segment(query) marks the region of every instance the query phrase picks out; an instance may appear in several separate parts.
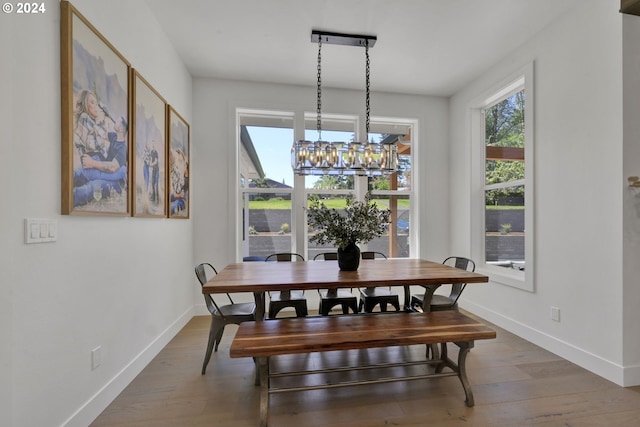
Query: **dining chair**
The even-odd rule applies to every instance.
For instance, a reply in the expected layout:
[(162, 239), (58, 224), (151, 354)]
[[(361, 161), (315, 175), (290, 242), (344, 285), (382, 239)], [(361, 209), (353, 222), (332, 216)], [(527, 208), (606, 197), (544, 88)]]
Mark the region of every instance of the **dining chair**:
[[(368, 287), (360, 289), (359, 312), (371, 313), (376, 305), (380, 305), (380, 312), (386, 312), (388, 304), (392, 305), (396, 311), (400, 311), (400, 307), (398, 294), (392, 291), (391, 292), (391, 287), (386, 288), (382, 287)], [(384, 253), (375, 251), (362, 251), (361, 256), (362, 260), (372, 260), (379, 259), (386, 260), (387, 258)], [(362, 263), (359, 268), (366, 268), (366, 263)]]
[[(343, 289), (319, 289), (320, 302), (319, 307), (319, 314), (325, 316), (329, 315), (333, 307), (340, 305), (342, 309), (342, 314), (348, 314), (350, 308), (354, 313), (358, 313), (358, 306), (357, 297), (352, 294), (351, 290), (348, 291)], [(337, 261), (337, 252), (325, 252), (317, 254), (314, 258), (314, 261), (320, 260), (329, 261)]]
[[(268, 317), (274, 319), (283, 308), (291, 307), (295, 309), (296, 317), (304, 317), (308, 315), (307, 301), (303, 291), (297, 291), (293, 290), (289, 291), (269, 292), (269, 310)], [(280, 262), (305, 261), (302, 255), (295, 253), (275, 253), (265, 257), (265, 262), (277, 261)]]
[[(467, 284), (451, 284), (451, 290), (448, 296), (445, 295), (433, 294), (430, 305), (430, 311), (458, 310), (458, 306), (457, 302), (465, 288)], [(447, 258), (443, 262), (443, 264), (452, 266), (456, 268), (473, 272), (475, 269), (475, 262), (469, 258), (463, 257), (452, 256)], [(414, 294), (411, 298), (411, 309), (419, 311), (424, 308), (423, 299), (425, 294)]]
[[(225, 294), (231, 303), (219, 306), (211, 294), (203, 294), (207, 308), (211, 315), (211, 321), (207, 348), (201, 374), (204, 375), (214, 347), (217, 353), (219, 344), (223, 335), (224, 329), (227, 324), (234, 324), (238, 325), (243, 322), (255, 320), (255, 313), (256, 307), (255, 303), (235, 303), (229, 293)], [(207, 283), (207, 272), (217, 275), (217, 270), (209, 263), (202, 263), (195, 266), (195, 274), (202, 287)]]

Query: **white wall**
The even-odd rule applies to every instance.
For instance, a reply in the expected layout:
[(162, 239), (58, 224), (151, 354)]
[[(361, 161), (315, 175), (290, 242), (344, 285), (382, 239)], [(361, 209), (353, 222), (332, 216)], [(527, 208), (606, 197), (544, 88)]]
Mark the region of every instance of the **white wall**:
[[(624, 278), (623, 301), (624, 343), (623, 364), (628, 371), (628, 382), (632, 384), (640, 384), (640, 334), (638, 334), (640, 298), (640, 264), (638, 260), (640, 256), (640, 188), (627, 188), (623, 191), (624, 209)], [(623, 68), (624, 130), (623, 171), (623, 183), (626, 184), (626, 178), (630, 176), (640, 176), (640, 122), (637, 117), (640, 112), (640, 54), (640, 16), (623, 15), (623, 49), (624, 57)]]
[[(622, 127), (622, 17), (610, 1), (588, 0), (532, 39), (451, 99), (451, 153), (469, 152), (468, 103), (485, 89), (531, 61), (535, 62), (535, 223), (535, 291), (530, 293), (494, 283), (486, 287), (471, 287), (465, 292), (463, 306), (619, 384), (624, 384), (623, 353), (623, 332), (622, 304), (623, 290), (622, 193), (625, 189), (622, 173), (623, 148)], [(452, 225), (452, 244), (454, 248), (467, 248), (470, 218), (467, 198), (453, 200), (453, 211), (463, 212)], [(451, 155), (452, 194), (469, 194), (469, 175), (459, 172), (467, 169), (468, 159)], [(550, 320), (550, 306), (561, 308), (561, 321), (557, 323)], [(638, 320), (637, 309), (625, 322)]]
[[(117, 217), (60, 216), (61, 171), (60, 117), (59, 2), (47, 0), (45, 14), (24, 16), (2, 14), (0, 21), (2, 40), (2, 65), (0, 72), (2, 99), (3, 156), (0, 254), (2, 275), (0, 289), (0, 426), (88, 425), (191, 316), (193, 308), (193, 289), (197, 286), (193, 274), (192, 221)], [(191, 78), (163, 34), (144, 2), (78, 0), (73, 3), (161, 94), (189, 121), (192, 115)], [(30, 245), (23, 244), (23, 220), (28, 217), (51, 218), (58, 220), (58, 242)], [(90, 353), (98, 345), (102, 345), (102, 365), (92, 372)]]
[[(12, 224), (8, 220), (13, 209), (10, 200), (15, 195), (9, 184), (15, 179), (14, 171), (7, 167), (0, 167), (0, 185), (5, 188), (3, 200), (0, 204), (0, 270), (2, 274), (0, 280), (0, 344), (0, 389), (0, 426), (10, 426), (13, 415), (12, 404), (12, 370), (13, 328), (12, 285), (15, 281), (14, 270), (9, 268), (14, 262), (12, 243), (9, 238)], [(10, 101), (14, 99), (11, 78), (12, 74), (11, 61), (3, 60), (0, 63), (0, 90), (3, 100), (0, 104), (0, 127), (4, 130), (0, 142), (1, 152), (4, 159), (14, 159), (15, 143), (15, 133), (12, 124), (14, 120), (13, 108)], [(11, 35), (17, 20), (9, 19), (3, 13), (0, 17), (0, 40), (13, 40)], [(0, 58), (12, 58), (17, 47), (15, 43), (6, 43), (0, 43)]]
[[(315, 88), (254, 83), (212, 79), (194, 79), (194, 117), (193, 178), (198, 186), (198, 196), (193, 200), (196, 211), (204, 213), (195, 219), (195, 253), (197, 261), (209, 261), (220, 267), (235, 261), (235, 231), (231, 224), (236, 224), (235, 211), (235, 200), (238, 182), (236, 155), (236, 132), (235, 113), (237, 108), (251, 108), (288, 111), (315, 112)], [(419, 135), (415, 144), (418, 158), (414, 161), (421, 166), (416, 170), (418, 189), (415, 196), (420, 199), (421, 216), (415, 219), (420, 226), (421, 257), (439, 259), (448, 253), (447, 228), (448, 221), (447, 156), (448, 120), (447, 116), (448, 102), (444, 98), (387, 94), (373, 92), (371, 100), (371, 116), (410, 118), (418, 120)], [(364, 97), (362, 92), (323, 88), (323, 113), (364, 114)]]

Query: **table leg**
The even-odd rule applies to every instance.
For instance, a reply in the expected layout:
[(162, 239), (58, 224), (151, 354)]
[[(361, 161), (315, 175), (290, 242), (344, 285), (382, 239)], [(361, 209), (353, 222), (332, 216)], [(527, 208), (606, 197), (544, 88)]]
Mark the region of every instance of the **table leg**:
[(455, 342), (460, 348), (458, 356), (458, 375), (464, 389), (466, 397), (465, 404), (469, 407), (474, 407), (474, 398), (469, 381), (468, 381), (466, 373), (466, 357), (469, 351), (474, 345), (474, 341), (469, 341), (465, 342)]
[(423, 312), (430, 312), (430, 308), (432, 297), (436, 290), (440, 285), (441, 284), (434, 284), (432, 285), (426, 285), (424, 286), (425, 290), (425, 293), (423, 297)]
[(265, 319), (266, 299), (265, 292), (254, 292), (254, 299), (256, 306), (256, 312), (255, 314), (256, 320), (261, 321)]
[[(434, 284), (430, 285), (422, 285), (425, 289), (425, 293), (423, 297), (423, 312), (430, 312), (430, 303), (433, 295), (440, 284)], [(404, 311), (416, 311), (411, 308), (411, 292), (410, 285), (404, 285)]]
[(410, 286), (409, 285), (405, 285), (403, 286), (404, 290), (404, 311), (408, 311), (406, 312), (412, 311), (410, 306), (411, 294)]
[(260, 397), (260, 416), (259, 427), (267, 427), (268, 421), (269, 393), (269, 357), (259, 357), (258, 362), (260, 377), (261, 386)]
[[(256, 321), (264, 321), (265, 319), (266, 296), (265, 292), (254, 292), (254, 299), (256, 306), (256, 311), (255, 315)], [(256, 386), (261, 385), (262, 377), (261, 373), (263, 370), (261, 367), (259, 359), (254, 358), (255, 366), (255, 374), (254, 385)]]

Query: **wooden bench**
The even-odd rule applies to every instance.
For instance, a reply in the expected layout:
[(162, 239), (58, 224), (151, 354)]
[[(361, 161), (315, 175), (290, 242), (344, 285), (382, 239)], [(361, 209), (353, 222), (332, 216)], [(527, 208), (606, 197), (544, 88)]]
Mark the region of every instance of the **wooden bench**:
[[(240, 325), (230, 349), (231, 358), (252, 357), (256, 360), (256, 383), (261, 385), (260, 416), (260, 426), (267, 427), (268, 417), (269, 395), (275, 393), (359, 385), (367, 383), (377, 383), (457, 376), (462, 384), (466, 396), (465, 405), (474, 406), (474, 398), (466, 375), (465, 362), (467, 353), (478, 339), (491, 339), (496, 337), (496, 332), (483, 324), (455, 310), (428, 313), (397, 313), (294, 318), (249, 322)], [(412, 345), (416, 344), (441, 345), (440, 354), (419, 362), (402, 362), (390, 364), (339, 368), (324, 370), (302, 371), (271, 374), (269, 357), (277, 355)], [(416, 364), (426, 364), (435, 366), (435, 371), (428, 374), (295, 387), (277, 388), (271, 386), (271, 379), (276, 377), (368, 369), (375, 369)], [(455, 343), (459, 348), (457, 364), (447, 356), (447, 343)]]

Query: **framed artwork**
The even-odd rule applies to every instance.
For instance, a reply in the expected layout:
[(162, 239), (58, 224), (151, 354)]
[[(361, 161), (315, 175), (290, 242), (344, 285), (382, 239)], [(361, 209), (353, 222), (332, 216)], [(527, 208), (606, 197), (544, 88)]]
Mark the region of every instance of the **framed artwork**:
[(129, 131), (130, 113), (129, 109), (130, 63), (67, 1), (61, 1), (61, 85), (62, 199), (61, 214), (130, 215), (130, 135)]
[(133, 215), (143, 217), (167, 217), (166, 166), (167, 141), (166, 134), (166, 102), (154, 88), (135, 70), (132, 70), (132, 77), (133, 99), (132, 103), (133, 115)]
[(171, 106), (167, 106), (169, 146), (169, 180), (168, 184), (169, 194), (169, 217), (189, 219), (189, 171), (190, 126)]

